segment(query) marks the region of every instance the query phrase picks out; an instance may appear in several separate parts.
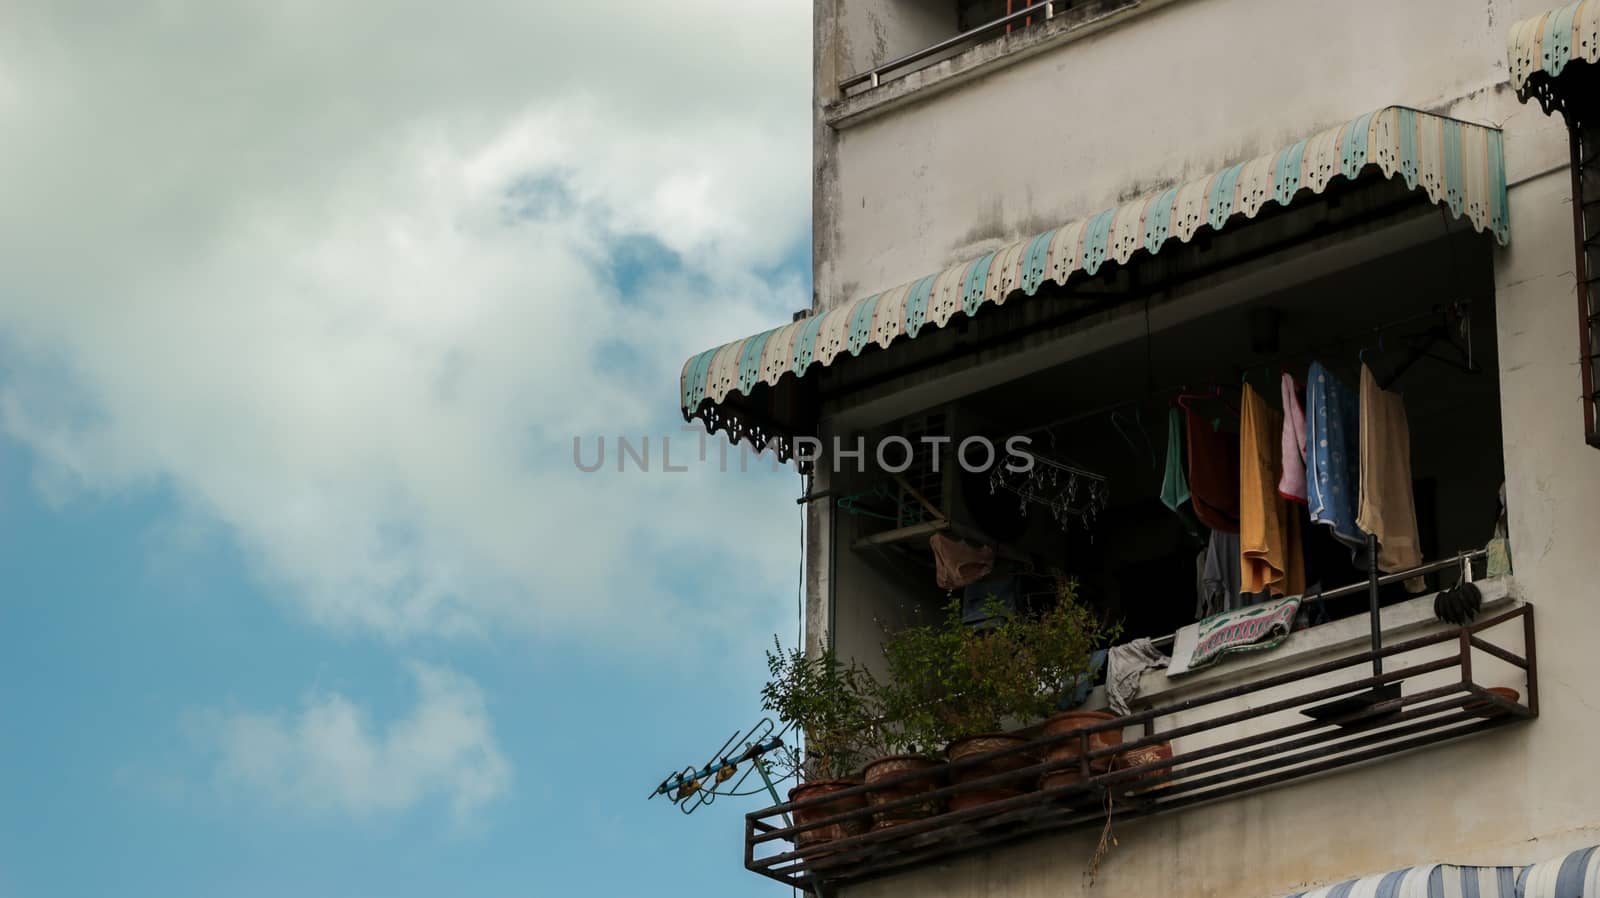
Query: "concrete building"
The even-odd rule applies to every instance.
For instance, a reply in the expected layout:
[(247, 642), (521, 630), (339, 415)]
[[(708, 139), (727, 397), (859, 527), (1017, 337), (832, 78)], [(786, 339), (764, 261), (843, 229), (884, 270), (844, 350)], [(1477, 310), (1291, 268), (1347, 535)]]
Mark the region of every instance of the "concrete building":
[[(1184, 674), (1155, 668), (1142, 675), (1124, 741), (1169, 734), (1178, 765), (1165, 793), (1091, 782), (1084, 794), (1127, 802), (1091, 883), (1084, 874), (1102, 841), (1104, 807), (1073, 814), (1043, 799), (1014, 799), (1004, 820), (975, 811), (949, 824), (870, 831), (839, 847), (762, 868), (760, 858), (797, 851), (783, 838), (754, 842), (748, 863), (834, 896), (1292, 896), (1366, 876), (1335, 895), (1600, 895), (1600, 785), (1600, 656), (1600, 456), (1591, 365), (1600, 348), (1600, 76), (1600, 0), (1550, 10), (1551, 0), (1054, 0), (815, 0), (814, 308), (776, 329), (690, 358), (681, 385), (685, 417), (790, 457), (796, 438), (817, 437), (824, 452), (809, 467), (806, 559), (808, 643), (879, 666), (881, 635), (941, 605), (926, 545), (936, 531), (995, 548), (998, 571), (1072, 570), (1096, 607), (1165, 650), (1197, 618), (1195, 561), (1209, 537), (1160, 503), (1170, 415), (1188, 392), (1179, 415), (1225, 416), (1245, 385), (1279, 404), (1281, 372), (1302, 380), (1314, 360), (1353, 385), (1364, 365), (1404, 396), (1420, 553), (1434, 568), (1420, 596), (1387, 586), (1378, 620), (1383, 644), (1413, 646), (1381, 658), (1404, 697), (1391, 717), (1310, 731), (1302, 711), (1339, 691), (1366, 690), (1371, 648), (1363, 569), (1319, 570), (1318, 589), (1357, 584), (1356, 603), (1306, 602), (1282, 644)], [(955, 455), (965, 438), (1021, 435), (1062, 477), (1018, 485), (963, 471)], [(1489, 627), (1473, 635), (1436, 619), (1433, 594), (1464, 574), (1477, 578)], [(1486, 571), (1473, 558), (1494, 536), (1502, 486), (1512, 572)], [(1515, 689), (1515, 712), (1484, 710), (1483, 688)], [(876, 451), (892, 435), (919, 450), (905, 467)], [(863, 439), (864, 461), (839, 453)]]

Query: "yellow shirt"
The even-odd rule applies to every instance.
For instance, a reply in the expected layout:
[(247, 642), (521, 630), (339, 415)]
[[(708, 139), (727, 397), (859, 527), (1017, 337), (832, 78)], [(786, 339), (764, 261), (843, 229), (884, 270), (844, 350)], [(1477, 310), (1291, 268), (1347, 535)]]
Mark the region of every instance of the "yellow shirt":
[(1277, 488), (1280, 479), (1283, 415), (1269, 405), (1246, 383), (1241, 400), (1240, 445), (1240, 522), (1241, 590), (1246, 593), (1270, 592), (1276, 596), (1302, 594), (1305, 579), (1298, 511), (1279, 495)]

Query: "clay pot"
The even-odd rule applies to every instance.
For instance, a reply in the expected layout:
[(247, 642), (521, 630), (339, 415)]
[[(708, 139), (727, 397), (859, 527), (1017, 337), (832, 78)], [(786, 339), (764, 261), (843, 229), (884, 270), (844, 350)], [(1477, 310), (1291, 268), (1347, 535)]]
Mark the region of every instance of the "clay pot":
[(1039, 787), (1043, 790), (1050, 790), (1084, 782), (1085, 778), (1079, 769), (1073, 768), (1054, 772), (1042, 776)]
[[(895, 755), (877, 759), (866, 766), (863, 773), (864, 782), (868, 785), (914, 772), (926, 772), (925, 777), (901, 784), (871, 791), (867, 796), (868, 806), (874, 806), (932, 791), (942, 785), (942, 778), (937, 771), (944, 762), (918, 755)], [(937, 799), (927, 801), (874, 814), (873, 829), (881, 829), (907, 821), (926, 818), (940, 813), (942, 802)]]
[(972, 792), (959, 793), (949, 798), (948, 807), (951, 812), (957, 812), (982, 805), (1015, 797), (1025, 793), (1012, 789), (985, 789)]
[[(1057, 736), (1115, 719), (1117, 715), (1099, 711), (1070, 711), (1051, 716), (1043, 726), (1043, 735), (1047, 737)], [(1046, 761), (1061, 761), (1078, 758), (1081, 742), (1076, 739), (1068, 739), (1049, 748), (1046, 752)], [(1121, 730), (1111, 729), (1092, 734), (1088, 740), (1090, 752), (1113, 748), (1122, 742)], [(1099, 773), (1110, 770), (1114, 756), (1106, 755), (1090, 760), (1090, 772)], [(1053, 772), (1047, 778), (1058, 776)], [(1062, 780), (1058, 785), (1066, 784)]]
[[(862, 834), (867, 831), (867, 821), (863, 818), (802, 831), (796, 834), (796, 847), (804, 847), (819, 844), (850, 836)], [(831, 816), (865, 808), (867, 804), (865, 796), (857, 795), (838, 799), (815, 807), (795, 810), (792, 815), (794, 825), (800, 826)], [(790, 802), (816, 798), (854, 786), (859, 784), (849, 780), (826, 780), (805, 783), (790, 789), (788, 795)]]
[[(1117, 769), (1126, 769), (1172, 759), (1173, 749), (1170, 742), (1163, 741), (1158, 743), (1130, 749), (1117, 756)], [(1130, 782), (1134, 782), (1164, 775), (1170, 772), (1170, 767), (1161, 766), (1153, 768), (1141, 774)], [(1171, 783), (1163, 782), (1154, 788), (1163, 788)]]
[[(1490, 718), (1506, 713), (1503, 709), (1499, 708), (1484, 701), (1478, 701), (1465, 704), (1464, 709), (1484, 718)], [(1495, 696), (1517, 704), (1520, 700), (1520, 693), (1515, 689), (1508, 687), (1491, 687), (1486, 690)]]
[[(1034, 751), (1019, 751), (963, 770), (950, 772), (951, 783), (958, 785), (1032, 766), (1040, 760)], [(946, 754), (951, 762), (1005, 748), (1028, 744), (1028, 740), (1018, 736), (1000, 733), (973, 735), (956, 740), (947, 745)], [(989, 786), (977, 791), (957, 794), (951, 797), (949, 804), (952, 811), (1021, 795), (1031, 790), (1031, 783), (1019, 780), (1012, 784)]]

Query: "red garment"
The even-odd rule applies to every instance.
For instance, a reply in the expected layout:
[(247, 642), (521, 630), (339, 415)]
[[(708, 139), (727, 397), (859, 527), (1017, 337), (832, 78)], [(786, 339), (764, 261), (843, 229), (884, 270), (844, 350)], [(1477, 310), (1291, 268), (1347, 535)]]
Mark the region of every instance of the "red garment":
[(1237, 434), (1215, 429), (1191, 410), (1186, 413), (1186, 426), (1188, 445), (1188, 475), (1192, 504), (1197, 517), (1210, 529), (1233, 533), (1239, 533), (1239, 439)]

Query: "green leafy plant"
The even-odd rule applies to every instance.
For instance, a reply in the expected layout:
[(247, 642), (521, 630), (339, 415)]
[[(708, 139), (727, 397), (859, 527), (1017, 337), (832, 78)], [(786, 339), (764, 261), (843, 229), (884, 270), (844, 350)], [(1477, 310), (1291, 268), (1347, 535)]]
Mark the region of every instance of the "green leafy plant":
[(956, 739), (1001, 730), (1008, 724), (1027, 724), (1056, 712), (1062, 699), (1089, 670), (1093, 650), (1120, 635), (1120, 626), (1105, 624), (1092, 610), (1077, 601), (1077, 583), (1069, 578), (1057, 578), (1056, 602), (1042, 613), (1014, 613), (991, 597), (986, 608), (986, 622), (977, 628), (963, 622), (961, 599), (951, 599), (938, 623), (905, 628), (886, 636), (883, 647), (889, 679), (878, 687), (876, 705), (884, 719), (885, 740), (893, 750), (929, 753)]
[(781, 721), (794, 724), (804, 733), (806, 750), (802, 768), (806, 781), (848, 778), (858, 770), (872, 748), (873, 715), (871, 702), (876, 690), (871, 674), (853, 661), (846, 665), (830, 648), (812, 657), (801, 649), (785, 650), (775, 636), (774, 650), (766, 653), (770, 678), (762, 689), (763, 707), (777, 714)]
[(1091, 656), (1097, 648), (1115, 643), (1123, 634), (1120, 624), (1104, 622), (1093, 610), (1078, 601), (1078, 584), (1075, 578), (1057, 576), (1055, 580), (1055, 604), (1032, 619), (1027, 631), (1029, 653), (1038, 676), (1043, 704), (1041, 712), (1047, 715), (1062, 707), (1064, 697), (1074, 692), (1080, 680), (1091, 668)]
[(950, 695), (960, 688), (956, 663), (963, 634), (960, 629), (960, 605), (959, 600), (945, 609), (945, 615), (954, 615), (954, 625), (946, 618), (940, 624), (906, 627), (887, 636), (883, 644), (888, 678), (878, 685), (874, 704), (882, 719), (882, 731), (886, 750), (896, 753), (935, 755), (951, 740), (952, 724), (944, 709)]
[(890, 680), (882, 689), (886, 731), (903, 746), (928, 753), (958, 738), (999, 730), (1007, 720), (1030, 714), (1038, 685), (1025, 651), (1027, 621), (992, 602), (990, 618), (982, 629), (963, 624), (960, 598), (948, 602), (940, 623), (906, 628), (890, 635), (883, 645)]

